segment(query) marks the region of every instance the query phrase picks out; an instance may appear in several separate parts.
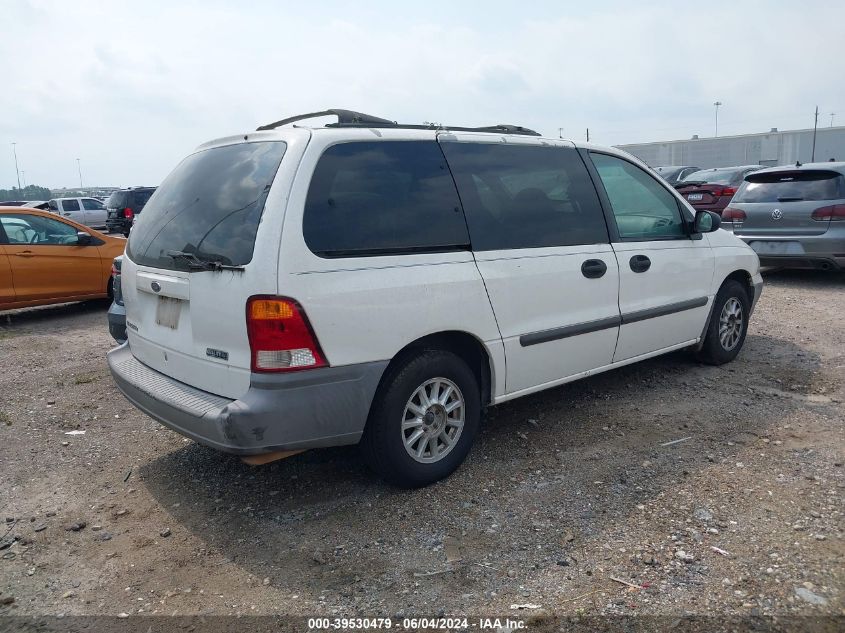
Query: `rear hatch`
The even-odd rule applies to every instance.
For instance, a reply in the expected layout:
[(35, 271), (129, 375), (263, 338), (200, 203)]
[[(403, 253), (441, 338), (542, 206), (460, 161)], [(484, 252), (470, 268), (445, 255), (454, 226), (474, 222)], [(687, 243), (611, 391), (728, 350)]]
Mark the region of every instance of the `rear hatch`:
[(736, 192), (741, 178), (742, 170), (735, 168), (717, 168), (697, 171), (690, 174), (674, 185), (677, 191), (696, 209), (712, 209), (719, 206), (724, 206)]
[(278, 240), (254, 252), (267, 196), (286, 149), (284, 141), (239, 142), (201, 150), (185, 159), (159, 187), (132, 229), (122, 267), (122, 294), (126, 306), (128, 342), (134, 356), (148, 366), (175, 379), (211, 393), (236, 398), (249, 388), (251, 359), (246, 327), (246, 302), (254, 294), (275, 294), (277, 287)]
[(107, 218), (113, 220), (123, 216), (123, 209), (127, 207), (128, 191), (115, 191), (110, 195), (105, 204), (107, 211)]
[(731, 202), (729, 207), (745, 213), (742, 222), (734, 222), (734, 233), (741, 237), (761, 237), (784, 238), (820, 235), (829, 229), (829, 215), (815, 212), (828, 206), (842, 203), (845, 196), (845, 179), (838, 171), (818, 169), (795, 169), (749, 174)]

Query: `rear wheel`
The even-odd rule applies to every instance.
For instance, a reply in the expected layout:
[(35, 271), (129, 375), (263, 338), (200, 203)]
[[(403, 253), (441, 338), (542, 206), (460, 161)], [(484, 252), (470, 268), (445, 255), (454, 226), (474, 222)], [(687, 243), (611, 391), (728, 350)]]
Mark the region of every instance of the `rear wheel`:
[(702, 347), (698, 354), (699, 360), (709, 364), (720, 365), (734, 360), (743, 346), (747, 334), (750, 305), (747, 289), (736, 280), (728, 280), (721, 287), (715, 298), (713, 310)]
[(448, 476), (465, 460), (477, 433), (481, 408), (479, 387), (473, 372), (461, 358), (449, 352), (433, 350), (406, 359), (391, 369), (375, 399), (361, 444), (365, 459), (374, 470), (390, 482), (403, 487), (417, 487), (429, 484)]

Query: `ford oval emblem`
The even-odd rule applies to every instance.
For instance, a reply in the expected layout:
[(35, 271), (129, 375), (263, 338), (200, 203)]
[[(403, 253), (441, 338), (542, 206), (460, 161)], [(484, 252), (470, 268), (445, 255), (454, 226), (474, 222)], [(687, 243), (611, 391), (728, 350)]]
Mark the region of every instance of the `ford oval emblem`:
[(783, 215), (782, 211), (777, 208), (772, 211), (771, 216), (773, 220), (778, 220), (782, 219)]
[(151, 289), (155, 292), (157, 293), (161, 291), (161, 285), (156, 281), (152, 281), (150, 285)]

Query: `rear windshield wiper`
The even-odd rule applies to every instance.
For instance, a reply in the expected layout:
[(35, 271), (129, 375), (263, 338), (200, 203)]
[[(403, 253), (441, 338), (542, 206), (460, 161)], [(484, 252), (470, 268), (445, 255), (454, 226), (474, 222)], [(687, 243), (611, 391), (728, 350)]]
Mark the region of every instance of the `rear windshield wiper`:
[(779, 197), (776, 199), (780, 202), (804, 201), (804, 197), (793, 197), (785, 196), (783, 197)]
[(696, 186), (706, 184), (706, 181), (682, 181), (675, 184), (674, 187), (677, 189), (686, 186)]
[(218, 260), (208, 260), (200, 259), (196, 254), (182, 251), (170, 250), (165, 253), (165, 255), (175, 260), (180, 259), (185, 261), (190, 269), (197, 270), (209, 270), (213, 271), (226, 270), (243, 270), (243, 266), (236, 266), (224, 264)]

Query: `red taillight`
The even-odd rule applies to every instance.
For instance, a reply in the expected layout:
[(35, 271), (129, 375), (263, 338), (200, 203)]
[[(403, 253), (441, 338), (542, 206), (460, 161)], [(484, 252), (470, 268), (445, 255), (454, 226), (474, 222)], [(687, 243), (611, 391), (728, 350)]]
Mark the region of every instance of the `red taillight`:
[(248, 299), (246, 312), (247, 328), (251, 351), (251, 362), (252, 372), (280, 372), (323, 367), (328, 365), (302, 307), (292, 299), (277, 297), (256, 296)]
[(127, 207), (123, 209), (123, 213), (124, 217), (128, 219), (132, 219), (134, 217), (134, 213), (132, 209)]
[(813, 211), (811, 215), (811, 219), (818, 221), (845, 221), (845, 205), (839, 204), (819, 208)]
[(726, 187), (722, 188), (716, 188), (708, 192), (715, 197), (726, 196), (733, 196), (736, 192), (738, 188), (732, 187)]
[(743, 222), (746, 218), (746, 213), (742, 210), (734, 208), (728, 207), (723, 210), (721, 214), (722, 220), (732, 222)]

